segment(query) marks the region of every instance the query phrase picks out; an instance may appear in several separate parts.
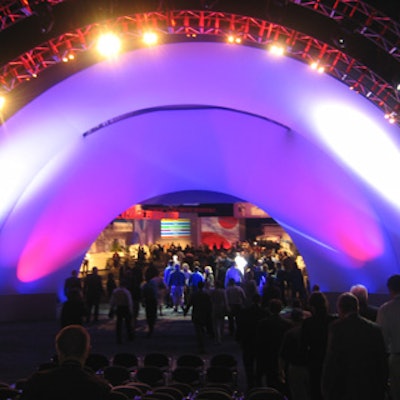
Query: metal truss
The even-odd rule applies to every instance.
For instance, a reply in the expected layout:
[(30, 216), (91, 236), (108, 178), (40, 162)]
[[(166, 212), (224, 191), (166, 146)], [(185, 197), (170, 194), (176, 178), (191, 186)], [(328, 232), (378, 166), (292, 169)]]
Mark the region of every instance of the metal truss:
[[(4, 0), (0, 6), (0, 31), (5, 29), (14, 24), (34, 14), (31, 4), (28, 0)], [(65, 0), (47, 0), (47, 2), (51, 7)]]
[(398, 61), (400, 61), (400, 24), (376, 9), (370, 5), (358, 0), (337, 0), (333, 1), (325, 0), (289, 0), (292, 2), (311, 9), (325, 16), (337, 21), (345, 26), (347, 21), (353, 27), (353, 33), (357, 33), (365, 37), (384, 50)]
[[(291, 3), (308, 8), (325, 16), (340, 22), (351, 22), (354, 28), (354, 33), (358, 33), (367, 38), (376, 45), (393, 56), (396, 60), (400, 60), (400, 24), (375, 8), (365, 2), (358, 0), (287, 0)], [(34, 13), (30, 4), (39, 3), (39, 0), (35, 1), (23, 0), (6, 0), (0, 7), (0, 31), (5, 29), (13, 24), (30, 16)], [(66, 0), (46, 0), (49, 5), (54, 6)]]
[(386, 115), (390, 115), (393, 122), (399, 123), (400, 106), (398, 90), (363, 64), (345, 52), (306, 34), (268, 21), (251, 17), (221, 12), (183, 10), (181, 11), (165, 11), (144, 13), (118, 17), (103, 24), (95, 23), (52, 39), (23, 54), (0, 68), (0, 84), (4, 92), (10, 92), (19, 85), (36, 77), (43, 71), (53, 65), (78, 58), (81, 53), (89, 51), (94, 48), (98, 35), (105, 29), (110, 29), (121, 35), (127, 48), (135, 48), (143, 45), (141, 39), (143, 33), (148, 30), (153, 30), (161, 36), (161, 41), (194, 41), (198, 40), (231, 42), (231, 45), (245, 45), (267, 49), (273, 44), (280, 44), (284, 46), (286, 55), (305, 63), (313, 63), (330, 75), (344, 83), (351, 89), (364, 96), (384, 111)]

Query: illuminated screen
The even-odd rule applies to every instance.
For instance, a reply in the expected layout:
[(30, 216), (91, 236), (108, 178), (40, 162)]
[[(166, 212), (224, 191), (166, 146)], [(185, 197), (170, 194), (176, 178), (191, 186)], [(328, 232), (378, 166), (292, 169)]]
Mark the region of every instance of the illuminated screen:
[(170, 219), (161, 219), (161, 237), (166, 239), (171, 238), (187, 238), (191, 236), (191, 228), (190, 219), (176, 219), (178, 220)]

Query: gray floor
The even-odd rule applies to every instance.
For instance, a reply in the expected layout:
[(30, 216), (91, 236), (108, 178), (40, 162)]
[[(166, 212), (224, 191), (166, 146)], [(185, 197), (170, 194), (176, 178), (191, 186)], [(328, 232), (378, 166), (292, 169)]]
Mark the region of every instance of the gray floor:
[[(190, 314), (185, 317), (180, 313), (175, 313), (170, 309), (164, 309), (164, 315), (158, 318), (154, 335), (150, 338), (146, 337), (147, 330), (142, 309), (140, 312), (138, 326), (136, 330), (136, 337), (134, 341), (116, 345), (115, 334), (115, 321), (108, 318), (107, 313), (107, 305), (101, 308), (100, 322), (86, 325), (91, 335), (92, 341), (92, 351), (104, 353), (109, 357), (120, 351), (130, 351), (136, 353), (139, 357), (151, 351), (161, 351), (170, 355), (173, 360), (177, 355), (187, 353), (196, 353), (196, 344)], [(42, 363), (49, 361), (54, 353), (54, 338), (59, 328), (58, 320), (47, 321), (0, 323), (0, 381), (12, 384), (17, 380), (28, 376)], [(238, 385), (240, 390), (244, 390), (244, 381), (241, 364), (240, 348), (233, 338), (226, 335), (221, 345), (214, 344), (212, 339), (207, 340), (205, 359), (207, 361), (211, 354), (227, 352), (235, 355), (239, 363)]]

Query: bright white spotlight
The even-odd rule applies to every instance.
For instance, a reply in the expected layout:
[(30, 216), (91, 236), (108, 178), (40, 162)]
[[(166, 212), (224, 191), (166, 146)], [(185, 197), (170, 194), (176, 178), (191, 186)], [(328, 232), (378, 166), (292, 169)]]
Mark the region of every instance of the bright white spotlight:
[(113, 33), (107, 33), (102, 35), (98, 38), (97, 47), (98, 52), (103, 56), (109, 58), (115, 57), (120, 51), (121, 49), (121, 42), (118, 36)]
[(310, 66), (311, 69), (321, 74), (325, 72), (325, 67), (321, 66), (318, 61), (315, 61), (311, 63)]
[(4, 108), (6, 101), (5, 97), (4, 96), (0, 96), (0, 110), (1, 112)]
[(283, 46), (275, 44), (274, 44), (270, 46), (269, 50), (273, 55), (280, 56), (284, 55), (285, 50)]
[[(400, 171), (400, 148), (396, 142), (384, 128), (365, 113), (352, 105), (330, 100), (322, 101), (315, 108), (313, 117), (319, 137), (334, 154), (353, 171), (376, 189), (379, 193), (398, 207), (400, 207), (400, 189), (398, 185), (393, 184), (393, 177), (394, 171)], [(386, 114), (385, 118), (390, 123), (396, 116), (392, 114)], [(331, 116), (341, 116), (335, 118)]]
[(149, 46), (155, 45), (158, 43), (158, 39), (159, 39), (158, 35), (154, 32), (148, 31), (150, 32), (145, 32), (143, 35), (143, 43)]

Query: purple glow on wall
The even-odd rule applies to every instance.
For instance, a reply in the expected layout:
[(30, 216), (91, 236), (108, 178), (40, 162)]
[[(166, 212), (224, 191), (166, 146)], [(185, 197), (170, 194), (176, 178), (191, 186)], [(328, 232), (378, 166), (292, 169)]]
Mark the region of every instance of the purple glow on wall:
[[(334, 144), (326, 139), (325, 126), (317, 110), (333, 101), (375, 122), (382, 137), (374, 136), (376, 152), (390, 143), (391, 152), (399, 152), (399, 127), (387, 125), (380, 111), (336, 80), (312, 72), (307, 66), (286, 58), (278, 60), (257, 49), (216, 43), (184, 43), (139, 50), (122, 55), (118, 63), (100, 63), (78, 73), (53, 87), (28, 105), (0, 128), (0, 171), (0, 186), (4, 194), (0, 208), (0, 263), (3, 292), (17, 292), (58, 290), (60, 276), (67, 276), (72, 265), (76, 264), (104, 227), (117, 215), (131, 205), (162, 194), (187, 190), (205, 190), (225, 193), (258, 205), (282, 224), (295, 241), (305, 259), (312, 282), (319, 283), (324, 290), (347, 290), (356, 282), (366, 283), (372, 290), (384, 292), (387, 275), (399, 271), (400, 260), (395, 248), (399, 246), (400, 213), (394, 192), (379, 191), (375, 185), (346, 159), (340, 158)], [(119, 120), (83, 138), (83, 133), (108, 120), (130, 112), (154, 107), (165, 108)], [(399, 164), (392, 158), (380, 167), (380, 172), (390, 176)], [(341, 115), (325, 115), (327, 128)], [(353, 133), (365, 127), (354, 120), (350, 126)], [(366, 151), (360, 146), (354, 146), (353, 152)], [(189, 105), (211, 106), (201, 108)]]

